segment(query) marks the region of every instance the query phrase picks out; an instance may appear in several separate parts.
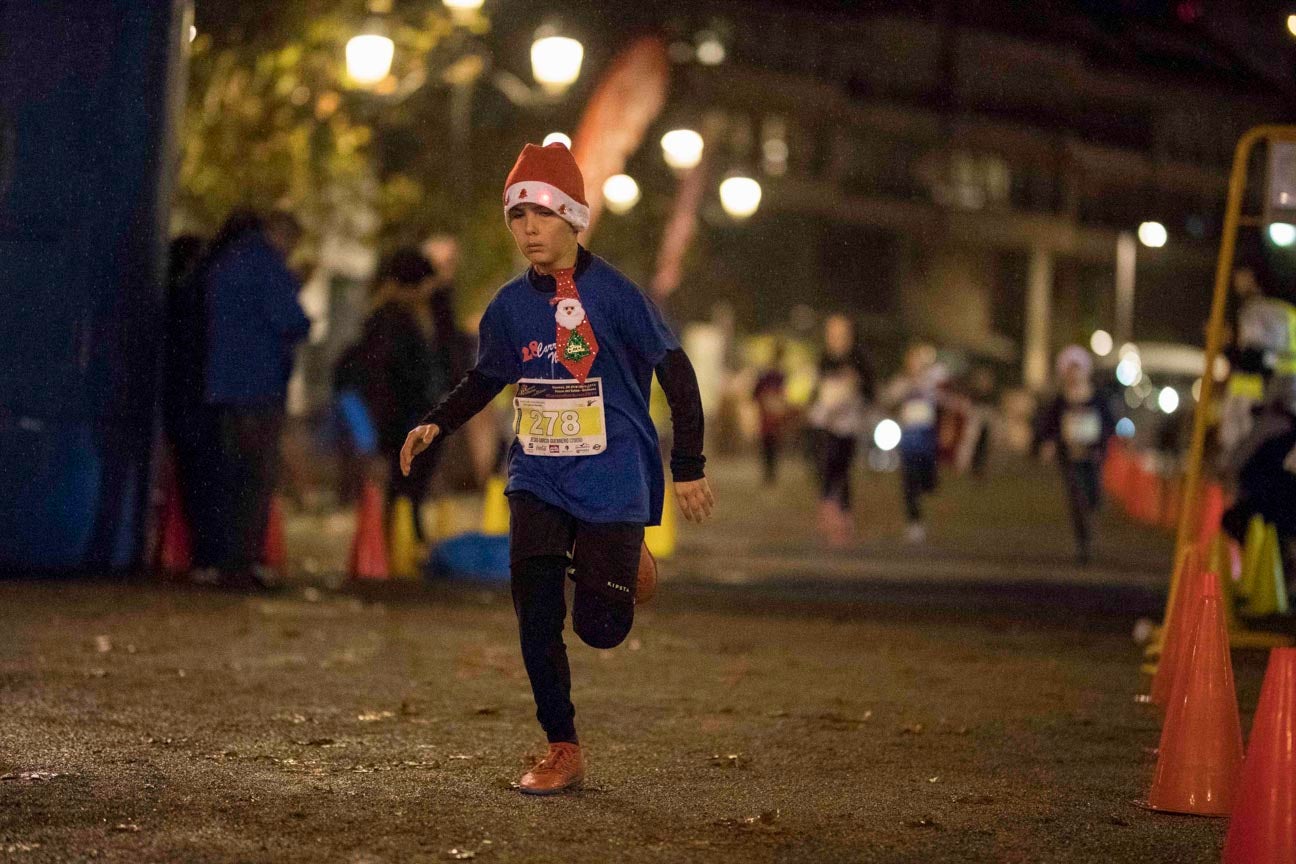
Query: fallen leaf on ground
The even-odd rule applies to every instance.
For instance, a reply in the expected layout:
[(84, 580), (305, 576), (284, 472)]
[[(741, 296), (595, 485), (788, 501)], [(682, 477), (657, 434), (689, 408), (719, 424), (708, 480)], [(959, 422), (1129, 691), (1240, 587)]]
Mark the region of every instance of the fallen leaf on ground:
[(749, 760), (745, 755), (738, 753), (726, 754), (728, 755), (714, 754), (710, 757), (710, 764), (715, 767), (747, 768)]

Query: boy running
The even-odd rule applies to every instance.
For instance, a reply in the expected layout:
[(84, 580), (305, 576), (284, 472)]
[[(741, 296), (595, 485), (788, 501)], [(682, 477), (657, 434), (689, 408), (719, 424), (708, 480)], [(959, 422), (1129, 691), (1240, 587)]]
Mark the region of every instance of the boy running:
[(702, 406), (693, 367), (655, 305), (626, 277), (579, 245), (577, 235), (590, 224), (583, 177), (569, 150), (559, 143), (543, 147), (527, 144), (507, 179), (503, 199), (508, 227), (531, 268), (498, 290), (482, 317), (477, 365), (407, 438), (401, 454), (402, 470), (438, 436), (451, 433), (483, 408), (506, 386), (516, 383), (514, 431), (508, 470), (511, 590), (519, 625), (522, 654), (537, 707), (537, 718), (549, 741), (548, 754), (519, 780), (523, 793), (549, 795), (580, 786), (585, 770), (570, 698), (570, 671), (562, 635), (566, 615), (565, 580), (570, 574), (576, 583), (572, 614), (573, 631), (587, 644), (604, 650), (622, 643), (632, 626), (635, 603), (649, 600), (656, 584), (656, 566), (643, 541), (645, 526), (660, 524), (665, 489), (657, 435), (648, 413), (652, 376), (655, 370), (671, 408), (674, 436), (671, 465), (677, 502), (686, 519), (700, 522), (711, 514), (714, 498), (704, 474)]

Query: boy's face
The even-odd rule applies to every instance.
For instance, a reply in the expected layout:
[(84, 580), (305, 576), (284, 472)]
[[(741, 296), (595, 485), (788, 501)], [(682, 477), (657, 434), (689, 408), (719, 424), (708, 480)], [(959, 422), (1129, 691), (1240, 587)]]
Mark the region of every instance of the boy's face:
[(508, 212), (508, 225), (518, 247), (524, 256), (542, 272), (551, 270), (574, 255), (577, 244), (577, 235), (572, 226), (551, 209), (528, 203), (512, 207)]

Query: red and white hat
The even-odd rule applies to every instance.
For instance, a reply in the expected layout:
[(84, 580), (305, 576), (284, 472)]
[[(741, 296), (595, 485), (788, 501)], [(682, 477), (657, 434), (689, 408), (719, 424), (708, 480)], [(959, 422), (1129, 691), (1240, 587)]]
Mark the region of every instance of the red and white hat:
[(504, 207), (506, 214), (510, 208), (522, 203), (531, 203), (551, 209), (580, 232), (589, 227), (590, 211), (584, 192), (584, 181), (580, 169), (568, 148), (559, 142), (543, 147), (528, 143), (524, 148), (507, 178), (504, 196)]

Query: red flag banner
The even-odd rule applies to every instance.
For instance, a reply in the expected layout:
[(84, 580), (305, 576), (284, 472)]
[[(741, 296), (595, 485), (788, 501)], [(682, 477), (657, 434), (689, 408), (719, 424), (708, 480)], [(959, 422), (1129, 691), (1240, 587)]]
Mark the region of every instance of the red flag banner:
[(591, 224), (585, 233), (586, 238), (592, 233), (603, 208), (602, 186), (608, 178), (623, 171), (628, 157), (639, 147), (647, 130), (664, 106), (669, 79), (669, 63), (665, 43), (657, 37), (645, 37), (635, 41), (616, 57), (588, 103), (574, 137), (572, 151), (584, 177)]

